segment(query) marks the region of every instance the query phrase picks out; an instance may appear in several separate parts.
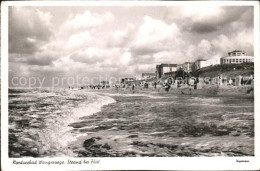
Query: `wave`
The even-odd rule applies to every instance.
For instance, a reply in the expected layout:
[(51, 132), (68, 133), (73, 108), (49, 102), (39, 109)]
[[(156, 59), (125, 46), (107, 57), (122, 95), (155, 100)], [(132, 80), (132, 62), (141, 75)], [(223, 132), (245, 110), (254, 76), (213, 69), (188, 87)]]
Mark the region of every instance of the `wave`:
[(108, 96), (97, 95), (93, 95), (96, 96), (91, 98), (96, 99), (90, 103), (87, 102), (79, 104), (79, 106), (72, 111), (73, 115), (79, 117), (81, 117), (93, 114), (101, 111), (102, 106), (106, 105), (117, 102), (112, 98)]
[(56, 118), (56, 122), (51, 123), (48, 127), (47, 129), (42, 132), (41, 141), (48, 147), (45, 147), (44, 152), (48, 149), (56, 149), (55, 152), (55, 156), (63, 157), (64, 156), (76, 156), (74, 155), (72, 150), (67, 148), (72, 145), (70, 144), (77, 140), (78, 137), (82, 136), (86, 136), (86, 134), (73, 134), (72, 131), (72, 127), (68, 126), (71, 124), (80, 121), (80, 118), (83, 117), (91, 115), (101, 111), (102, 106), (110, 104), (115, 102), (115, 100), (111, 97), (92, 94), (88, 94), (88, 98), (85, 102), (81, 103), (75, 108), (74, 107), (71, 111), (67, 111), (67, 114), (60, 116)]
[(8, 108), (12, 110), (14, 123), (10, 123), (9, 129), (15, 130), (17, 129), (21, 129), (19, 125), (14, 125), (24, 119), (28, 124), (27, 126), (19, 136), (19, 142), (27, 144), (26, 151), (37, 147), (38, 155), (40, 156), (59, 157), (76, 156), (70, 147), (73, 146), (73, 142), (77, 140), (78, 136), (87, 136), (82, 134), (81, 135), (73, 133), (73, 128), (70, 124), (80, 121), (82, 117), (88, 116), (101, 111), (102, 106), (116, 102), (114, 99), (108, 96), (100, 95), (94, 93), (74, 91), (64, 91), (46, 92), (31, 90), (32, 91), (18, 93), (19, 97), (11, 97), (8, 102), (19, 107), (19, 104), (14, 104), (17, 101), (27, 106), (26, 111), (23, 111), (23, 116), (17, 115), (18, 111), (14, 108)]

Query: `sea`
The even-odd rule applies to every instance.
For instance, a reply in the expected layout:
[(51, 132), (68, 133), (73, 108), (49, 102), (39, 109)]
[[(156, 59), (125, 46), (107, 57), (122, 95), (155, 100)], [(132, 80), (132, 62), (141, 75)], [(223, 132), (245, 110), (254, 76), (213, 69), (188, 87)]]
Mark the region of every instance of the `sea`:
[(128, 93), (119, 93), (108, 91), (73, 90), (63, 89), (41, 88), (9, 88), (8, 107), (8, 140), (9, 145), (8, 150), (9, 157), (19, 158), (26, 157), (37, 157), (41, 158), (48, 157), (139, 157), (146, 156), (153, 157), (210, 156), (254, 156), (254, 98), (250, 97), (234, 97), (202, 96), (147, 93), (132, 94)]

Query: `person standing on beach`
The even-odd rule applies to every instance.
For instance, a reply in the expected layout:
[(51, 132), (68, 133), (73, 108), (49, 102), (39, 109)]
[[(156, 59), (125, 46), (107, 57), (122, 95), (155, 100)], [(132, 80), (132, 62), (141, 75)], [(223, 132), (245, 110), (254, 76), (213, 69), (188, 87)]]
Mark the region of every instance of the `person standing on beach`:
[(132, 87), (132, 92), (134, 93), (135, 84), (133, 82)]
[(154, 86), (155, 90), (156, 88), (157, 83), (155, 81)]

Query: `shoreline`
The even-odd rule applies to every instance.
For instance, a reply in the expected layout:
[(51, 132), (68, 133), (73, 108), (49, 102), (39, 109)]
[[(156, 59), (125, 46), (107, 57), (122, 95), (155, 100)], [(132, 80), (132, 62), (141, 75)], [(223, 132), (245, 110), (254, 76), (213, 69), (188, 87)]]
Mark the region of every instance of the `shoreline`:
[(92, 92), (112, 93), (117, 94), (141, 94), (162, 95), (162, 96), (169, 95), (182, 95), (186, 96), (193, 95), (203, 96), (218, 97), (229, 97), (227, 96), (234, 97), (243, 97), (254, 98), (254, 89), (252, 86), (230, 87), (224, 87), (210, 86), (206, 86), (200, 89), (194, 89), (187, 87), (174, 88), (172, 87), (167, 91), (162, 87), (156, 87), (158, 88), (151, 87), (147, 88), (139, 87), (135, 87), (134, 91), (130, 88), (111, 88), (95, 90), (91, 89), (83, 89)]

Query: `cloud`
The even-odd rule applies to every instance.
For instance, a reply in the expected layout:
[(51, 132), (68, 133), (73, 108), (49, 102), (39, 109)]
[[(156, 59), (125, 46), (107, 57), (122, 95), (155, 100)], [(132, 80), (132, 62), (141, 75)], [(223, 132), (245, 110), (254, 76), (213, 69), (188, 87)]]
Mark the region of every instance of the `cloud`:
[(197, 60), (198, 59), (202, 59), (219, 58), (227, 55), (227, 52), (231, 51), (236, 49), (246, 51), (248, 55), (253, 55), (253, 49), (254, 45), (253, 40), (253, 29), (251, 28), (252, 29), (247, 29), (240, 31), (234, 33), (228, 36), (223, 34), (219, 35), (215, 38), (211, 40), (202, 39), (197, 45), (191, 45), (187, 48), (186, 55), (187, 57), (193, 61)]
[(212, 52), (212, 45), (210, 41), (206, 40), (202, 39), (204, 40), (201, 40), (198, 44), (197, 48), (198, 52), (201, 56), (206, 56), (207, 54), (207, 59), (210, 55), (211, 50)]
[(182, 7), (182, 16), (186, 18), (190, 18), (193, 22), (202, 22), (206, 20), (208, 21), (213, 18), (216, 18), (224, 13), (224, 9), (218, 6), (200, 6), (196, 5), (198, 6), (186, 6)]
[(133, 55), (129, 52), (125, 52), (125, 54), (124, 52), (120, 59), (121, 64), (126, 66), (127, 65), (128, 65), (131, 60), (132, 56)]
[[(253, 9), (250, 7), (220, 7), (211, 7), (205, 10), (198, 7), (182, 8), (184, 7), (160, 7), (160, 10), (168, 10), (168, 12), (154, 12), (155, 7), (148, 7), (142, 8), (128, 7), (129, 11), (124, 10), (119, 12), (116, 7), (112, 8), (108, 7), (100, 9), (92, 7), (84, 8), (82, 7), (80, 11), (75, 10), (71, 10), (71, 14), (64, 16), (62, 10), (56, 13), (56, 10), (49, 10), (48, 8), (24, 7), (16, 7), (10, 10), (9, 33), (9, 56), (10, 70), (9, 72), (11, 76), (24, 75), (42, 75), (47, 77), (62, 76), (74, 76), (81, 75), (91, 77), (103, 76), (124, 77), (139, 75), (143, 72), (154, 72), (157, 64), (164, 63), (174, 63), (179, 64), (185, 62), (192, 62), (200, 58), (207, 59), (225, 56), (227, 52), (235, 49), (239, 49), (247, 51), (249, 55), (253, 55)], [(137, 11), (135, 18), (130, 10)]]
[[(53, 29), (52, 21), (52, 17), (50, 13), (42, 12), (36, 8), (26, 7), (15, 7), (10, 10), (9, 29), (9, 47), (10, 61), (30, 65), (36, 65), (40, 66), (51, 65), (55, 60), (72, 54), (72, 56), (79, 55), (76, 59), (79, 60), (80, 56), (84, 55), (83, 51), (87, 51), (92, 48), (85, 49), (90, 46), (93, 46), (92, 50), (97, 54), (100, 52), (100, 47), (105, 46), (106, 42), (100, 38), (100, 32), (93, 30), (87, 30), (90, 28), (95, 28), (110, 21), (114, 20), (114, 16), (110, 13), (99, 14), (86, 11), (82, 14), (71, 15), (68, 20), (67, 20), (58, 28)], [(99, 54), (100, 57), (103, 54)]]
[(175, 38), (173, 37), (180, 33), (179, 32), (178, 26), (174, 23), (173, 23), (170, 25), (167, 24), (159, 20), (154, 19), (148, 16), (145, 16), (144, 18), (144, 22), (140, 27), (138, 31), (136, 40), (135, 44), (141, 46), (143, 46), (147, 44), (149, 45), (166, 40), (170, 39), (171, 38)]
[(229, 36), (223, 35), (223, 34), (212, 40), (212, 45), (214, 46), (215, 52), (216, 53), (226, 52), (231, 51), (237, 49), (247, 51), (248, 55), (253, 55), (253, 51), (254, 43), (253, 38), (254, 40), (253, 34), (253, 30), (254, 29), (250, 28), (235, 33)]
[(194, 23), (193, 25), (189, 27), (189, 30), (192, 31), (199, 33), (208, 33), (218, 30), (218, 26), (212, 25), (211, 25), (208, 23)]
[(92, 37), (90, 33), (86, 30), (86, 31), (79, 32), (78, 34), (74, 34), (70, 36), (67, 43), (67, 47), (65, 48), (71, 49), (80, 48), (85, 45), (86, 46), (91, 43), (92, 43)]
[(112, 35), (108, 40), (112, 40), (110, 41), (109, 41), (108, 45), (111, 46), (126, 46), (130, 44), (128, 43), (131, 43), (136, 33), (135, 34), (136, 30), (136, 29), (135, 25), (131, 24), (127, 24), (125, 29), (118, 29), (113, 32)]
[(97, 13), (91, 13), (91, 12), (87, 10), (82, 14), (77, 14), (74, 16), (70, 16), (69, 18), (62, 27), (67, 30), (72, 30), (76, 31), (88, 29), (92, 27), (95, 27), (101, 25), (106, 22), (110, 22), (114, 20), (115, 17), (110, 13), (99, 14)]
[(51, 29), (52, 29), (51, 22), (51, 17), (50, 13), (44, 13), (39, 10), (29, 7), (16, 7), (14, 8), (10, 7), (9, 14), (9, 33), (8, 37), (9, 43), (9, 53), (20, 53), (31, 54), (39, 50), (40, 46), (45, 43), (48, 42), (51, 37), (53, 33)]
[(176, 59), (176, 54), (180, 52), (176, 51), (172, 50), (173, 51), (163, 51), (153, 54), (153, 61), (156, 63), (174, 63), (178, 62), (176, 61), (177, 57)]
[(53, 61), (61, 57), (59, 53), (58, 52), (48, 51), (44, 51), (42, 52), (36, 52), (33, 54), (27, 54), (13, 53), (9, 54), (9, 62), (23, 63), (29, 65), (34, 65), (43, 66), (52, 64)]
[(72, 59), (79, 62), (88, 63), (93, 63), (105, 61), (105, 59), (110, 59), (115, 56), (120, 56), (121, 53), (119, 48), (103, 48), (93, 47), (89, 47), (83, 50), (78, 51), (74, 53), (70, 56), (71, 58)]
[(103, 47), (107, 46), (107, 40), (111, 40), (107, 38), (109, 36), (106, 32), (104, 28), (106, 27), (106, 24), (114, 22), (115, 18), (113, 14), (109, 12), (99, 13), (92, 12), (88, 10), (86, 10), (81, 14), (71, 14), (65, 22), (60, 25), (59, 31), (57, 31), (56, 35), (56, 39), (54, 43), (53, 42), (54, 45), (61, 44), (63, 45), (59, 47), (56, 47), (68, 52), (69, 53), (71, 53), (71, 51), (79, 51), (88, 47)]
[(136, 35), (135, 39), (134, 39), (132, 44), (131, 51), (133, 51), (133, 53), (138, 55), (142, 55), (150, 53), (154, 53), (163, 50), (170, 49), (181, 42), (183, 41), (180, 38), (180, 31), (178, 27), (175, 23), (167, 24), (159, 20), (151, 18), (152, 17), (146, 16), (144, 18), (144, 22), (139, 28)]
[(151, 72), (155, 70), (155, 68), (154, 64), (141, 64), (137, 66), (137, 72), (141, 73), (144, 72), (148, 72), (146, 71)]
[(187, 6), (182, 8), (181, 13), (182, 18), (185, 20), (190, 22), (187, 22), (183, 23), (183, 28), (184, 28), (188, 31), (197, 33), (202, 34), (213, 32), (221, 29), (225, 26), (240, 19), (240, 18), (244, 18), (240, 21), (247, 23), (252, 20), (252, 13), (251, 8), (243, 7), (239, 7), (231, 8), (233, 7), (213, 6)]

